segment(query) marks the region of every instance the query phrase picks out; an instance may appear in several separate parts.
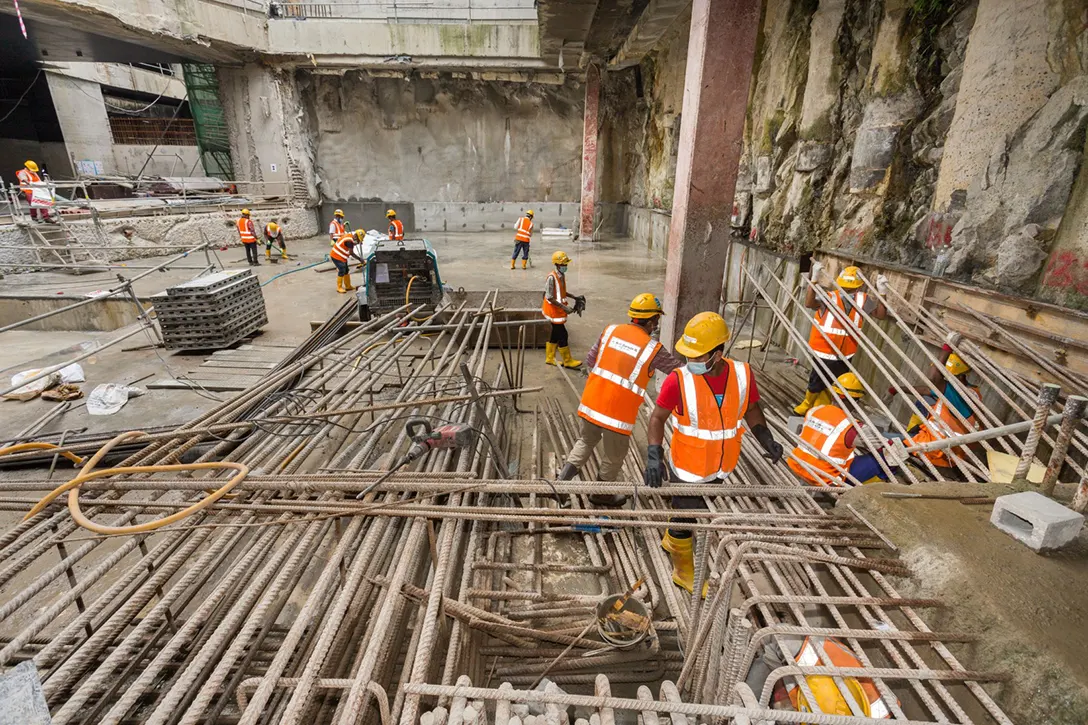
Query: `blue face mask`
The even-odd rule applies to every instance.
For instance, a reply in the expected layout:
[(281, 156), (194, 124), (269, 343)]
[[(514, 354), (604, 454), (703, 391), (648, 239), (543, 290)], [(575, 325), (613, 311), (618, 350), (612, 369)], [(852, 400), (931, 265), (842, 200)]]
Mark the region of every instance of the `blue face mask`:
[(567, 265), (558, 265), (558, 270), (561, 274), (565, 274), (567, 270)]
[(698, 375), (705, 375), (714, 367), (717, 361), (715, 359), (713, 355), (705, 362), (688, 361), (686, 365), (687, 369), (693, 374)]

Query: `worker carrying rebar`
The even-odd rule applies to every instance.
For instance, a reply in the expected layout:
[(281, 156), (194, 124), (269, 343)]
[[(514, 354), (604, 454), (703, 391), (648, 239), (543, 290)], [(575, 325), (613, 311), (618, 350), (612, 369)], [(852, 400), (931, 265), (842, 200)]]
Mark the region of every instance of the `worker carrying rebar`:
[(351, 232), (350, 224), (346, 221), (343, 209), (335, 209), (333, 218), (330, 222), (329, 229), (330, 246), (335, 246), (341, 237), (345, 234)]
[[(586, 364), (591, 369), (581, 397), (578, 414), (582, 420), (578, 439), (568, 455), (558, 477), (561, 481), (572, 480), (588, 460), (598, 443), (603, 442), (598, 480), (613, 481), (617, 478), (628, 450), (640, 407), (644, 400), (647, 386), (654, 372), (669, 373), (680, 366), (680, 361), (657, 341), (656, 335), (663, 312), (660, 301), (651, 293), (641, 293), (632, 300), (628, 314), (630, 322), (607, 327), (587, 355)], [(626, 499), (623, 495), (590, 494), (589, 499), (592, 504), (600, 506), (622, 506)]]
[[(806, 414), (800, 434), (801, 444), (794, 448), (787, 464), (801, 478), (817, 486), (845, 486), (843, 471), (847, 471), (852, 478), (861, 483), (889, 479), (880, 460), (894, 473), (895, 468), (884, 459), (885, 438), (881, 432), (865, 426), (838, 404), (813, 406)], [(863, 384), (854, 373), (843, 373), (831, 388), (837, 394), (860, 402), (866, 392)], [(864, 443), (870, 452), (858, 454), (857, 443)]]
[(514, 269), (517, 258), (521, 253), (522, 257), (522, 268), (526, 270), (530, 252), (530, 244), (532, 236), (534, 212), (532, 209), (526, 211), (524, 215), (518, 219), (515, 225), (515, 230), (514, 249), (510, 265), (510, 269)]
[[(834, 380), (850, 370), (845, 361), (853, 357), (858, 348), (855, 330), (843, 322), (841, 318), (848, 318), (860, 332), (864, 323), (862, 311), (878, 320), (886, 318), (886, 309), (883, 303), (869, 296), (865, 291), (858, 266), (847, 266), (834, 281), (838, 288), (826, 292), (827, 301), (818, 298), (816, 287), (830, 287), (826, 277), (826, 271), (822, 263), (813, 261), (809, 275), (810, 284), (806, 292), (805, 307), (816, 311), (808, 342), (813, 359), (813, 368), (810, 374), (805, 398), (793, 411), (798, 415), (805, 415), (812, 406), (830, 404), (831, 398), (827, 391), (828, 380)], [(883, 297), (887, 290), (887, 278), (881, 274), (876, 279), (877, 292)], [(828, 300), (842, 316), (838, 318), (828, 307)]]
[(351, 283), (349, 268), (349, 261), (352, 256), (361, 263), (365, 263), (356, 250), (356, 243), (361, 242), (364, 236), (363, 230), (357, 230), (353, 232), (342, 235), (330, 252), (330, 258), (337, 270), (337, 292), (343, 294), (355, 289)]
[(271, 252), (274, 242), (278, 245), (280, 252), (280, 256), (283, 260), (287, 260), (288, 256), (285, 243), (283, 231), (274, 218), (266, 224), (263, 231), (266, 249), (266, 258), (271, 261)]
[(30, 208), (31, 219), (37, 221), (52, 221), (48, 207), (42, 205), (35, 197), (35, 186), (39, 187), (39, 196), (41, 192), (41, 178), (38, 173), (39, 168), (35, 161), (27, 159), (23, 168), (17, 170), (16, 177), (19, 183), (19, 189), (23, 193)]
[(387, 234), (390, 240), (404, 240), (404, 225), (397, 217), (395, 210), (389, 209), (386, 213), (386, 217), (389, 221), (389, 225), (387, 230)]
[(556, 251), (552, 256), (553, 269), (546, 278), (542, 304), (542, 315), (551, 322), (551, 332), (549, 340), (546, 344), (546, 364), (557, 365), (556, 352), (560, 355), (559, 365), (569, 368), (576, 368), (582, 365), (581, 361), (573, 359), (569, 347), (569, 338), (565, 324), (569, 315), (579, 310), (579, 304), (584, 304), (584, 299), (568, 294), (566, 286), (566, 272), (571, 260), (564, 251)]
[[(749, 364), (724, 357), (725, 345), (730, 338), (730, 331), (724, 319), (715, 312), (701, 312), (689, 321), (674, 348), (675, 352), (687, 359), (686, 365), (675, 370), (665, 378), (649, 421), (647, 459), (644, 475), (644, 483), (651, 488), (659, 488), (666, 479), (691, 484), (720, 482), (728, 479), (738, 462), (745, 424), (765, 451), (765, 457), (773, 463), (781, 461), (783, 449), (770, 432), (761, 408), (757, 385)], [(693, 591), (693, 560), (691, 531), (669, 527), (660, 545), (672, 555), (672, 581), (689, 592)], [(696, 496), (673, 496), (670, 503), (675, 510), (705, 509), (704, 498)], [(666, 420), (670, 422), (673, 431), (667, 467), (664, 459), (663, 446)], [(675, 523), (691, 523), (692, 519), (678, 519)]]
[[(940, 357), (943, 369), (931, 363), (928, 374), (932, 386), (916, 386), (913, 391), (928, 403), (933, 412), (923, 420), (927, 407), (917, 400), (912, 401), (919, 412), (913, 414), (907, 426), (908, 440), (904, 443), (909, 446), (966, 434), (978, 429), (978, 422), (975, 410), (981, 403), (980, 389), (969, 381), (970, 366), (952, 348), (960, 343), (960, 333), (950, 332), (943, 345)], [(963, 448), (957, 447), (949, 451), (941, 450), (921, 452), (947, 478), (961, 480), (962, 476), (949, 457), (949, 453), (958, 457), (963, 457)], [(945, 378), (945, 372), (957, 381), (966, 393), (962, 394), (953, 383)], [(984, 450), (975, 443), (977, 453), (984, 458)], [(889, 394), (894, 395), (900, 391), (890, 387)]]
[(254, 225), (251, 218), (251, 211), (247, 208), (241, 209), (241, 215), (237, 222), (237, 229), (242, 243), (245, 250), (248, 263), (252, 266), (259, 265), (259, 260), (257, 248), (258, 240)]

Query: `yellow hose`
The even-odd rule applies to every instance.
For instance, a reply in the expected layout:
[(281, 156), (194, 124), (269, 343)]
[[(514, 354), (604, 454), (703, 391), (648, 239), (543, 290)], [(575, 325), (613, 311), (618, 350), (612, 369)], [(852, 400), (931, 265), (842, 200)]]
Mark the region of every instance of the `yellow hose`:
[[(405, 302), (405, 306), (410, 305), (410, 292), (412, 284), (418, 277), (418, 275), (413, 275), (409, 280), (406, 287)], [(434, 314), (421, 318), (411, 316), (412, 321), (423, 322), (428, 321)]]
[[(77, 524), (98, 534), (114, 535), (146, 533), (176, 522), (212, 504), (224, 496), (248, 475), (249, 469), (244, 463), (222, 462), (121, 467), (93, 470), (95, 465), (116, 445), (130, 438), (147, 435), (139, 430), (120, 434), (108, 442), (85, 463), (78, 476), (61, 485), (42, 498), (25, 516), (24, 521), (37, 514), (63, 493), (68, 492), (68, 509)], [(238, 472), (228, 482), (197, 503), (173, 514), (150, 522), (128, 526), (116, 527), (98, 525), (84, 516), (80, 508), (78, 498), (79, 487), (85, 482), (113, 475), (223, 469), (230, 469)]]
[[(53, 444), (44, 442), (28, 442), (2, 448), (0, 448), (0, 456), (7, 455), (29, 450), (54, 449), (60, 447)], [(67, 451), (62, 451), (58, 454), (73, 462), (74, 466), (82, 463), (83, 459)]]

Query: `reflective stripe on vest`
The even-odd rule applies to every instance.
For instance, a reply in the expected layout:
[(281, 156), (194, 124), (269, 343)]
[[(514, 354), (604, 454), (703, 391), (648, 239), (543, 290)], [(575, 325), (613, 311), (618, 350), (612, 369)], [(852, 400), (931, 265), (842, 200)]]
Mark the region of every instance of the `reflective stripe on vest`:
[(342, 262), (346, 262), (351, 255), (351, 250), (349, 246), (349, 241), (353, 246), (354, 240), (352, 235), (343, 235), (337, 242), (330, 252), (330, 258)]
[(532, 221), (527, 218), (529, 217), (520, 217), (516, 224), (515, 242), (531, 242)]
[(329, 235), (334, 235), (338, 238), (345, 233), (346, 229), (344, 224), (338, 220), (335, 219), (330, 222), (329, 231)]
[[(670, 418), (673, 434), (670, 449), (670, 463), (675, 473), (683, 482), (698, 483), (727, 478), (734, 468), (739, 457), (742, 434), (742, 421), (747, 409), (750, 369), (747, 364), (732, 360), (727, 360), (731, 370), (720, 407), (713, 392), (705, 381), (698, 382), (695, 375), (683, 367), (675, 370), (679, 378), (683, 415), (678, 415), (674, 409)], [(706, 412), (705, 420), (700, 418), (700, 409)], [(709, 410), (714, 410), (717, 415), (711, 415)]]
[[(566, 322), (567, 318), (567, 314), (565, 310), (558, 305), (550, 303), (547, 298), (547, 285), (546, 285), (542, 303), (542, 313), (545, 318), (556, 324), (562, 324)], [(567, 305), (566, 296), (565, 281), (554, 269), (549, 275), (554, 281), (557, 301), (563, 305)]]
[[(857, 351), (857, 341), (853, 338), (854, 332), (845, 327), (829, 308), (825, 308), (823, 312), (815, 312), (809, 338), (809, 346), (814, 355), (822, 359), (836, 360), (835, 347), (847, 360)], [(837, 289), (829, 293), (829, 302), (835, 305), (841, 314), (851, 320), (860, 331), (864, 321), (860, 311), (865, 305), (867, 298), (866, 293), (860, 292), (855, 295), (852, 311), (847, 313), (842, 297)], [(821, 331), (826, 335), (831, 344), (821, 335)]]
[(400, 220), (392, 219), (388, 230), (388, 236), (393, 240), (404, 240), (404, 231), (403, 224)]
[(647, 365), (660, 348), (660, 343), (652, 339), (645, 330), (634, 324), (610, 325), (600, 337), (595, 367), (591, 371), (582, 394), (579, 415), (599, 425), (621, 433), (630, 433), (633, 429), (646, 392), (645, 388), (652, 374)]
[(253, 227), (252, 222), (249, 218), (243, 217), (237, 221), (237, 227), (241, 240), (245, 244), (257, 243), (257, 238)]
[[(828, 714), (841, 714), (836, 706), (839, 702), (851, 712), (861, 712), (874, 719), (890, 719), (891, 713), (871, 679), (849, 677), (843, 678), (844, 687), (837, 686), (831, 677), (824, 675), (807, 675), (806, 680), (818, 701), (811, 704), (813, 711)], [(861, 661), (848, 649), (835, 639), (805, 637), (795, 660), (801, 667), (814, 667), (825, 666), (843, 668), (863, 667)], [(853, 701), (853, 708), (845, 701), (844, 691)], [(792, 701), (799, 692), (799, 688), (794, 688), (790, 693)]]
[(848, 468), (855, 456), (855, 448), (846, 446), (845, 437), (855, 423), (841, 408), (833, 405), (824, 405), (811, 408), (805, 416), (798, 446), (793, 449), (793, 458), (787, 461), (787, 465), (801, 477), (819, 485), (842, 485), (842, 474), (834, 464), (841, 468)]

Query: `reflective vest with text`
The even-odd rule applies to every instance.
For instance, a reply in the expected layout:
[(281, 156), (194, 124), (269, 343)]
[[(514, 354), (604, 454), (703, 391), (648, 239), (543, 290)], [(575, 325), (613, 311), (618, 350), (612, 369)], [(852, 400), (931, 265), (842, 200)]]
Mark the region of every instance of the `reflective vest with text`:
[(640, 326), (629, 323), (607, 327), (600, 340), (596, 361), (585, 385), (578, 410), (579, 416), (601, 427), (629, 436), (634, 429), (639, 409), (644, 399), (646, 386), (652, 374), (650, 363), (661, 346)]

